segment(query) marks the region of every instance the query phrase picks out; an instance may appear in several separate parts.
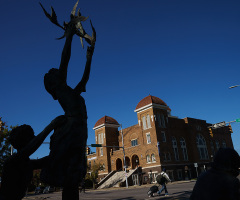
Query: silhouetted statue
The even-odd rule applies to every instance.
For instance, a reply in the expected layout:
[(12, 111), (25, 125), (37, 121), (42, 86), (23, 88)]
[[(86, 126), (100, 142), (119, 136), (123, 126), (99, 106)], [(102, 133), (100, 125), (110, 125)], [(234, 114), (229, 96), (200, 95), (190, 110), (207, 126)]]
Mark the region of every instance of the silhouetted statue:
[(51, 122), (41, 133), (34, 137), (34, 132), (31, 126), (27, 125), (22, 125), (13, 129), (10, 134), (10, 139), (9, 137), (10, 142), (15, 149), (17, 149), (17, 153), (11, 156), (4, 162), (2, 174), (2, 180), (0, 190), (0, 200), (21, 200), (25, 196), (27, 189), (28, 185), (32, 179), (33, 175), (33, 170), (41, 168), (48, 159), (48, 156), (41, 159), (35, 160), (30, 160), (29, 156), (35, 152), (43, 142), (50, 132), (60, 124), (64, 123), (66, 117), (60, 116)]
[(228, 148), (220, 148), (218, 152), (216, 153), (213, 164), (211, 169), (204, 173), (199, 176), (193, 190), (192, 194), (190, 198), (192, 200), (240, 200), (240, 195), (239, 191), (240, 187), (239, 179), (235, 177), (237, 177), (239, 173), (240, 161), (239, 155), (234, 149)]
[[(47, 91), (52, 95), (53, 99), (58, 101), (64, 111), (67, 122), (56, 129), (51, 137), (50, 146), (49, 163), (42, 169), (41, 176), (42, 180), (50, 185), (63, 187), (62, 200), (79, 200), (79, 193), (78, 186), (85, 176), (86, 172), (86, 144), (88, 135), (87, 124), (87, 112), (84, 99), (81, 95), (82, 92), (86, 92), (86, 87), (89, 77), (92, 57), (94, 50), (96, 35), (95, 30), (91, 24), (93, 32), (93, 36), (91, 37), (86, 34), (81, 24), (82, 19), (87, 19), (78, 12), (77, 17), (75, 14), (77, 2), (71, 14), (71, 21), (68, 23), (64, 23), (64, 27), (60, 27), (65, 30), (64, 36), (60, 38), (66, 37), (65, 44), (62, 53), (61, 61), (59, 69), (51, 69), (44, 77), (44, 84)], [(84, 73), (82, 78), (75, 88), (72, 88), (67, 85), (67, 69), (71, 54), (71, 45), (74, 34), (84, 38), (90, 45), (87, 49), (87, 55)], [(51, 17), (44, 9), (45, 14), (52, 22), (60, 26), (56, 20), (56, 15), (53, 9)]]

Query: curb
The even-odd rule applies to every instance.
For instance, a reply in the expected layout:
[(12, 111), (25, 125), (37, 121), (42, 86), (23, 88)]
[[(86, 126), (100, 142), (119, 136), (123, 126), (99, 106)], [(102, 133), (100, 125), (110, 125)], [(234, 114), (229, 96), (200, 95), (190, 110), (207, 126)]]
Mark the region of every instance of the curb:
[[(88, 191), (99, 191), (114, 190), (119, 190), (128, 189), (143, 188), (150, 187), (154, 185), (156, 185), (156, 183), (151, 183), (153, 184), (146, 184), (139, 186), (138, 185), (132, 186), (127, 187), (129, 188), (123, 187), (114, 187), (101, 189), (97, 189), (93, 190), (94, 189), (85, 190)], [(196, 182), (196, 180), (185, 180), (183, 181), (176, 181), (171, 183), (167, 183), (170, 185), (179, 184), (192, 182)]]

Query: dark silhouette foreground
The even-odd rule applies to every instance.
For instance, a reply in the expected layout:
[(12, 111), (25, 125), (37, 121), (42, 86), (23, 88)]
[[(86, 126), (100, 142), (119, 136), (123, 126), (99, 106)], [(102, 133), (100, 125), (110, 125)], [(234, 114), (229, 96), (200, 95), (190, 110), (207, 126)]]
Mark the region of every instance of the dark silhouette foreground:
[(52, 130), (65, 121), (65, 117), (61, 116), (54, 120), (38, 135), (34, 137), (34, 132), (30, 125), (24, 125), (17, 127), (13, 129), (10, 135), (10, 141), (13, 147), (17, 149), (17, 153), (11, 156), (4, 162), (2, 176), (2, 180), (0, 190), (0, 200), (21, 200), (25, 196), (27, 189), (28, 185), (32, 179), (33, 175), (33, 170), (41, 168), (48, 159), (48, 156), (41, 159), (35, 160), (30, 160), (29, 156), (35, 152), (43, 142), (44, 140)]
[(240, 159), (238, 153), (234, 149), (228, 148), (220, 148), (218, 152), (216, 153), (213, 164), (211, 169), (204, 173), (200, 175), (194, 187), (192, 194), (190, 198), (192, 200), (240, 200), (240, 192), (239, 194), (240, 185), (239, 181), (236, 177), (239, 175)]
[[(82, 92), (86, 92), (86, 85), (89, 79), (92, 58), (94, 50), (96, 38), (96, 33), (91, 23), (93, 33), (92, 37), (87, 35), (81, 25), (82, 17), (80, 13), (75, 16), (76, 7), (78, 2), (75, 5), (70, 17), (71, 21), (69, 23), (65, 23), (63, 29), (65, 30), (64, 37), (66, 38), (64, 47), (62, 53), (59, 69), (54, 68), (49, 70), (49, 71), (44, 77), (44, 84), (47, 91), (53, 98), (53, 99), (58, 101), (65, 113), (66, 123), (61, 125), (56, 129), (51, 137), (50, 146), (50, 152), (48, 161), (41, 171), (41, 177), (42, 181), (54, 186), (63, 187), (62, 198), (64, 200), (79, 200), (79, 184), (86, 175), (87, 164), (85, 151), (88, 134), (87, 121), (87, 112), (84, 98), (81, 95)], [(75, 35), (81, 36), (91, 45), (87, 47), (86, 63), (82, 78), (75, 88), (71, 88), (67, 83), (67, 76), (68, 66), (71, 55), (71, 47), (74, 34)], [(54, 18), (55, 14), (50, 15), (44, 10), (45, 13), (50, 20), (56, 24), (56, 18)]]

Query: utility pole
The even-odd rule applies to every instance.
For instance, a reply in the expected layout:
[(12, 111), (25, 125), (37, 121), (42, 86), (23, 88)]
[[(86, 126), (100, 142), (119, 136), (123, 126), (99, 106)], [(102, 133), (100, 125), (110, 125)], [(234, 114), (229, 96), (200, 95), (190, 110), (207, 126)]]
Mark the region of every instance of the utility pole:
[(123, 133), (122, 128), (122, 124), (120, 125), (121, 127), (122, 141), (122, 145), (124, 157), (124, 162), (125, 174), (126, 182), (126, 186), (128, 189), (128, 183), (127, 176), (127, 172), (126, 169), (127, 171), (126, 167), (127, 168), (126, 164), (125, 151), (124, 146)]
[(10, 148), (11, 150), (11, 155), (13, 155), (13, 148), (12, 144)]

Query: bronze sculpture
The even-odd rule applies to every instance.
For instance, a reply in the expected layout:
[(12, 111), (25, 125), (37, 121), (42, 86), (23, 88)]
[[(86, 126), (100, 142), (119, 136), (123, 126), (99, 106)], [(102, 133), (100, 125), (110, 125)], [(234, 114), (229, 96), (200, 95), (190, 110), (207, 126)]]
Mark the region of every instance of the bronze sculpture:
[[(86, 157), (85, 153), (86, 143), (88, 135), (87, 130), (87, 112), (84, 98), (81, 95), (82, 92), (86, 92), (86, 87), (89, 77), (92, 57), (94, 50), (96, 38), (96, 33), (94, 27), (91, 25), (93, 32), (92, 36), (87, 35), (80, 22), (86, 20), (86, 17), (81, 16), (80, 11), (75, 17), (76, 8), (78, 3), (77, 1), (70, 15), (71, 20), (67, 23), (64, 22), (64, 26), (58, 25), (56, 13), (52, 7), (52, 15), (48, 14), (41, 4), (40, 4), (43, 9), (46, 16), (55, 24), (60, 27), (65, 31), (63, 37), (58, 39), (66, 38), (65, 44), (62, 52), (61, 61), (59, 69), (50, 69), (48, 73), (44, 77), (44, 82), (45, 88), (52, 96), (54, 100), (58, 100), (65, 113), (66, 123), (59, 126), (54, 130), (54, 134), (51, 136), (50, 147), (49, 162), (42, 168), (41, 177), (43, 181), (52, 185), (63, 187), (62, 199), (67, 200), (79, 200), (79, 195), (78, 186), (81, 180), (85, 177), (86, 171)], [(82, 37), (90, 44), (87, 49), (87, 58), (84, 73), (82, 78), (78, 85), (73, 89), (67, 85), (67, 71), (71, 53), (71, 45), (74, 34), (79, 36), (83, 46)]]

